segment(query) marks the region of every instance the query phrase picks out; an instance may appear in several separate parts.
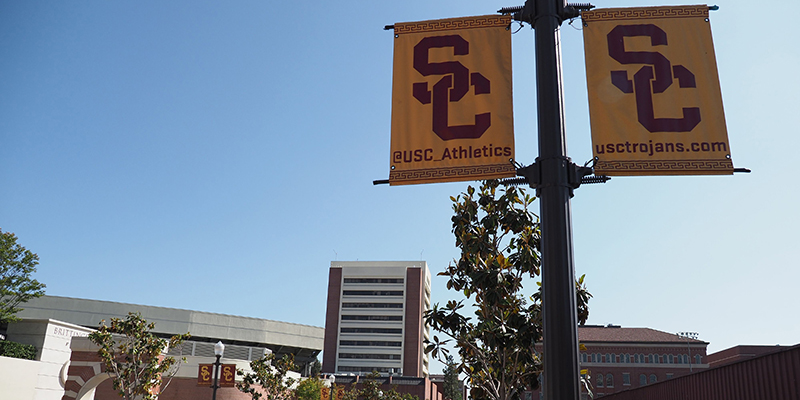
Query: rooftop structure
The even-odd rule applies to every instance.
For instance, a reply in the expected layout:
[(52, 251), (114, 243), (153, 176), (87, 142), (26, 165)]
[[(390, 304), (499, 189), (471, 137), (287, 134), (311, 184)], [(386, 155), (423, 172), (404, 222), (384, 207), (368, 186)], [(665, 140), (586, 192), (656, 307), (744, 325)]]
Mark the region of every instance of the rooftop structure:
[(268, 350), (280, 355), (289, 353), (294, 354), (297, 365), (306, 365), (314, 361), (322, 349), (324, 333), (323, 328), (270, 320), (180, 309), (56, 296), (45, 296), (28, 301), (24, 306), (24, 310), (17, 315), (24, 320), (40, 320), (53, 319), (96, 330), (102, 320), (109, 322), (112, 317), (125, 318), (129, 312), (139, 312), (146, 321), (155, 323), (154, 333), (164, 337), (190, 332), (191, 338), (185, 346), (185, 352), (191, 350), (187, 355), (213, 355), (213, 344), (220, 340), (230, 347), (225, 356), (246, 360), (259, 358)]

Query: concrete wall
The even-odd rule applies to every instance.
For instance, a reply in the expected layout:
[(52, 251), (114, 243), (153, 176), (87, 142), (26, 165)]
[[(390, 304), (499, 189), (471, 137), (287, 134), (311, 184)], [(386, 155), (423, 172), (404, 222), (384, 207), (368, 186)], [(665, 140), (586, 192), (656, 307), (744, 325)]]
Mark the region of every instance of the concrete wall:
[(25, 400), (33, 400), (35, 395), (39, 371), (41, 366), (41, 362), (0, 356), (0, 396), (2, 399)]
[(44, 320), (25, 320), (9, 324), (7, 335), (9, 340), (35, 346), (37, 350), (36, 360), (40, 361), (36, 379), (32, 387), (35, 391), (34, 400), (60, 400), (64, 393), (64, 386), (66, 379), (66, 374), (71, 354), (70, 345), (73, 337), (87, 337), (92, 330), (79, 326), (60, 321), (46, 319)]

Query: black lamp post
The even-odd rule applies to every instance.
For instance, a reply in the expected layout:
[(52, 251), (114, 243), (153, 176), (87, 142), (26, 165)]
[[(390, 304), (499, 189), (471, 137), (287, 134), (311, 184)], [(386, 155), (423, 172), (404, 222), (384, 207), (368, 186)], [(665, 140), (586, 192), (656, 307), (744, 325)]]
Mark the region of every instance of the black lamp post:
[(213, 390), (212, 400), (216, 400), (216, 393), (219, 386), (218, 382), (221, 365), (220, 360), (224, 352), (224, 348), (225, 348), (224, 344), (219, 340), (214, 347), (214, 351), (216, 358), (214, 365), (214, 381), (212, 386)]

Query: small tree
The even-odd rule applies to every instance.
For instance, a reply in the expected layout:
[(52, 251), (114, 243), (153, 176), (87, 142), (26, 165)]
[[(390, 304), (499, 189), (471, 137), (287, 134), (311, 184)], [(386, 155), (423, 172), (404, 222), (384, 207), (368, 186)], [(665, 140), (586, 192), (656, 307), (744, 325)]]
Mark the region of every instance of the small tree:
[(379, 372), (374, 371), (369, 374), (361, 382), (361, 389), (357, 388), (355, 384), (352, 386), (350, 391), (345, 392), (344, 399), (347, 400), (420, 400), (417, 396), (407, 393), (401, 393), (397, 391), (397, 385), (392, 386), (390, 389), (381, 389), (381, 384), (380, 380), (381, 376)]
[[(542, 331), (540, 300), (537, 292), (527, 296), (522, 293), (524, 280), (534, 279), (540, 275), (540, 232), (538, 218), (527, 209), (535, 199), (514, 187), (499, 189), (499, 181), (491, 180), (483, 183), (478, 194), (471, 186), (458, 197), (452, 197), (454, 214), (452, 220), (456, 244), (461, 250), (461, 256), (439, 275), (449, 277), (447, 288), (461, 293), (473, 302), (474, 318), (465, 316), (464, 301), (449, 301), (443, 308), (436, 304), (425, 315), (426, 322), (435, 330), (450, 338), (443, 340), (434, 335), (432, 341), (426, 341), (426, 351), (440, 359), (448, 354), (446, 345), (452, 341), (462, 359), (457, 371), (463, 371), (468, 376), (472, 398), (495, 400), (517, 400), (526, 388), (538, 388), (538, 375), (542, 372), (541, 359), (534, 346), (541, 339)], [(578, 291), (579, 320), (582, 324), (588, 315), (586, 303), (591, 296), (580, 280)]]
[(26, 249), (17, 243), (17, 238), (13, 233), (0, 231), (0, 323), (17, 321), (16, 313), (22, 310), (19, 305), (31, 299), (44, 295), (45, 285), (31, 278), (31, 274), (35, 272), (39, 259), (38, 255)]
[(320, 373), (321, 373), (322, 365), (319, 360), (320, 359), (315, 359), (311, 366), (310, 371), (310, 376), (313, 377), (319, 377)]
[(462, 400), (462, 394), (459, 376), (458, 367), (453, 358), (452, 355), (447, 355), (444, 372), (443, 393), (444, 400)]
[[(297, 383), (295, 379), (288, 376), (289, 372), (297, 369), (292, 355), (285, 355), (278, 360), (272, 352), (259, 359), (250, 362), (250, 367), (253, 372), (246, 372), (241, 369), (237, 370), (237, 375), (242, 376), (242, 381), (236, 383), (236, 387), (242, 392), (249, 394), (253, 400), (260, 400), (264, 395), (267, 400), (288, 400), (293, 399), (294, 395), (293, 386)], [(263, 392), (255, 385), (260, 385), (263, 390)]]
[[(157, 400), (160, 393), (166, 389), (177, 371), (176, 361), (173, 357), (163, 356), (167, 349), (180, 345), (190, 334), (172, 336), (169, 340), (159, 338), (151, 332), (156, 324), (145, 321), (139, 313), (129, 313), (125, 319), (111, 318), (111, 326), (106, 326), (103, 320), (98, 330), (89, 335), (89, 340), (100, 347), (98, 353), (107, 372), (112, 374), (113, 387), (124, 400)], [(166, 384), (163, 378), (166, 373)]]
[(323, 381), (316, 377), (312, 377), (303, 380), (298, 384), (295, 390), (295, 400), (329, 400), (331, 399), (321, 399), (321, 390), (325, 385)]

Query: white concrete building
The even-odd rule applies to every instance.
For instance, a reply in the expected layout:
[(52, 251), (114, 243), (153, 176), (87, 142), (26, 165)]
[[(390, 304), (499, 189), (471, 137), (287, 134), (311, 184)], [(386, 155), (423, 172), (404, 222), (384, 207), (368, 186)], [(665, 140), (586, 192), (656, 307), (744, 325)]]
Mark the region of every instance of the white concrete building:
[(423, 313), (430, 308), (431, 277), (425, 261), (385, 261), (381, 262), (332, 262), (330, 270), (322, 372), (340, 374), (365, 374), (375, 371), (385, 374), (424, 377), (428, 375), (428, 356), (424, 352), (423, 340), (429, 337), (429, 330), (422, 320)]

